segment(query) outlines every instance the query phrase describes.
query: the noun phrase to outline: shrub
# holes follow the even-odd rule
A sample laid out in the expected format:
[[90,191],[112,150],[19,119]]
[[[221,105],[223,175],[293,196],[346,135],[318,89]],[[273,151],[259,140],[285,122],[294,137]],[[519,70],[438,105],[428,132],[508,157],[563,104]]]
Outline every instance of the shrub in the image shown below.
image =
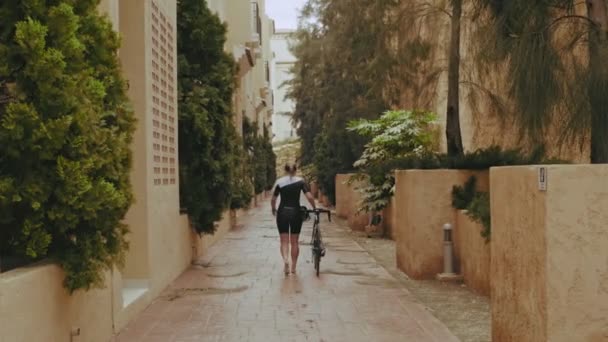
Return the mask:
[[187,212],[194,229],[200,233],[213,233],[215,229],[215,222],[221,219],[223,211],[230,206],[233,181],[236,133],[232,120],[232,96],[235,84],[236,67],[232,56],[224,52],[224,44],[226,40],[226,28],[217,16],[209,10],[205,1],[195,0],[178,1],[178,44],[179,128],[180,204]]
[[32,258],[50,257],[58,261],[66,272],[64,284],[69,291],[103,285],[103,272],[122,262],[127,245],[125,237],[129,230],[121,222],[133,200],[129,178],[131,159],[130,145],[134,128],[134,116],[129,108],[125,83],[122,77],[117,56],[119,40],[109,21],[98,14],[96,1],[58,1],[13,2],[0,6],[0,127],[0,253]]
[[394,192],[394,177],[391,169],[387,169],[386,165],[396,158],[418,158],[429,153],[435,146],[435,137],[433,123],[436,118],[435,114],[428,112],[397,110],[399,111],[388,111],[375,120],[356,120],[349,123],[348,130],[370,139],[361,156],[354,165],[360,171],[353,180],[363,181],[365,185],[357,189],[363,198],[359,211],[370,212],[380,211],[386,207]]
[[476,176],[471,176],[467,182],[462,186],[454,186],[452,192],[452,206],[456,209],[461,210],[465,210],[469,205],[472,201],[475,196],[476,192],[475,192],[477,180]]
[[233,182],[231,187],[232,191],[230,209],[239,209],[248,208],[252,200],[254,191],[252,178],[251,163],[249,155],[245,150],[240,140],[237,144],[234,157],[234,161],[232,181]]
[[255,194],[259,194],[267,190],[272,189],[276,180],[276,156],[274,152],[267,127],[263,126],[263,135],[258,135],[258,122],[251,122],[246,116],[243,120],[243,134],[246,150],[251,153],[251,163],[253,166],[253,181]]
[[489,193],[476,191],[476,176],[471,176],[464,186],[454,186],[452,193],[452,205],[455,209],[462,210],[466,210],[467,215],[476,222],[480,223],[483,227],[483,230],[479,233],[489,242],[491,234],[491,219],[490,200]]
[[483,236],[488,242],[491,237],[491,219],[490,198],[489,193],[485,192],[477,192],[473,198],[467,209],[467,215],[477,222],[481,224],[484,228],[481,233],[482,238]]
[[316,177],[319,187],[331,202],[335,204],[335,177],[337,173],[348,171],[341,167],[340,161],[336,156],[336,152],[334,148],[334,145],[330,144],[328,135],[324,132],[322,132],[317,137],[315,144],[314,163],[316,171]]
[[263,141],[264,151],[266,159],[266,183],[265,190],[269,191],[273,189],[275,183],[277,178],[277,157],[274,152],[273,147],[270,136],[268,130],[266,126],[264,126],[264,130]]

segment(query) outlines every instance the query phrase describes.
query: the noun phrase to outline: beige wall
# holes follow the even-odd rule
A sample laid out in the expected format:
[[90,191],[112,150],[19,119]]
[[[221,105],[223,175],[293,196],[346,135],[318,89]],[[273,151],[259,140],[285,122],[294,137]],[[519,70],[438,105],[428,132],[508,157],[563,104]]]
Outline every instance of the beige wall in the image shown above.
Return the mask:
[[548,179],[547,192],[538,190],[538,166],[491,169],[492,241],[492,297],[493,341],[606,341],[608,336],[608,233],[605,228],[608,224],[608,165],[572,165],[568,166],[549,166],[547,174]]
[[236,212],[225,211],[221,221],[217,222],[216,226],[216,230],[215,234],[204,234],[200,235],[193,231],[192,230],[191,237],[193,244],[193,250],[190,256],[195,261],[206,253],[209,248],[220,239],[229,231],[236,225]]
[[409,276],[415,279],[424,279],[433,278],[443,270],[443,232],[442,228],[445,223],[455,224],[456,220],[455,212],[452,206],[452,186],[464,184],[475,173],[479,179],[479,190],[484,190],[484,180],[488,175],[465,170],[408,170],[406,171],[396,171],[395,200],[395,205],[398,209],[395,218],[396,222],[393,231],[396,241],[397,266]]
[[466,211],[456,211],[456,221],[454,227],[454,246],[456,263],[458,272],[463,276],[465,284],[474,291],[485,296],[490,296],[490,284],[491,272],[490,268],[491,260],[491,244],[480,234],[484,226],[472,220],[466,213]]
[[[171,0],[159,1],[136,0],[120,2],[121,33],[123,40],[121,59],[125,75],[130,84],[129,93],[138,120],[133,145],[134,159],[132,177],[136,201],[126,217],[126,222],[131,228],[130,242],[131,246],[123,275],[124,279],[148,281],[152,297],[158,293],[188,265],[191,251],[188,222],[179,214],[179,181],[177,171],[177,113],[176,2]],[[165,87],[155,77],[166,83]]]
[[390,239],[395,240],[395,230],[397,223],[397,212],[399,209],[397,202],[394,197],[389,201],[389,205],[385,209],[382,214],[383,218],[383,222],[384,236]]
[[[80,291],[71,296],[66,292],[62,285],[64,274],[59,266],[51,264],[43,264],[18,269],[0,275],[0,342],[32,342],[36,341],[53,342],[73,341],[78,342],[108,342],[112,335],[112,290],[110,286],[110,274],[106,274],[106,288],[101,290],[92,290],[88,292]],[[70,335],[73,328],[80,328],[80,336],[70,339]]]
[[364,230],[369,222],[369,215],[364,212],[358,213],[360,207],[362,198],[358,191],[356,189],[360,183],[356,182],[349,184],[348,183],[353,174],[337,174],[335,182],[336,190],[336,207],[335,205],[336,214],[341,218],[348,220],[349,227],[354,230]]

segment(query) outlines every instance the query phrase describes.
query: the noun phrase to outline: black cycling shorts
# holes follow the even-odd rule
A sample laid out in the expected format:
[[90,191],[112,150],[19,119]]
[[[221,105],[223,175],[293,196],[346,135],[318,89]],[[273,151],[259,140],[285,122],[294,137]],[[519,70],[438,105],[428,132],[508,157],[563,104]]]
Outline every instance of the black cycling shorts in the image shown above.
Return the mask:
[[286,207],[284,208],[279,208],[276,218],[277,224],[278,229],[280,234],[285,234],[290,233],[296,235],[300,234],[303,222],[302,211],[301,213],[300,208],[290,208]]

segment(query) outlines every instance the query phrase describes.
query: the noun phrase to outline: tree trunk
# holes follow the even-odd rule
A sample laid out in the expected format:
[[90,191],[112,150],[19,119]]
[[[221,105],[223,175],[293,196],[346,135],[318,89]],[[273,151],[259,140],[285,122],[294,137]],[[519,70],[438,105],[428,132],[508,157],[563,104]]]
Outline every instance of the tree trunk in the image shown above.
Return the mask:
[[589,19],[596,25],[590,29],[589,38],[589,57],[590,79],[588,91],[591,109],[591,153],[590,158],[592,163],[608,163],[608,55],[608,7],[607,0],[586,0]]
[[451,34],[449,50],[448,83],[448,92],[446,122],[446,134],[448,154],[451,156],[462,155],[464,151],[463,147],[462,140],[459,116],[459,85],[460,79],[459,75],[460,71],[460,43],[461,27],[462,5],[462,0],[452,0]]

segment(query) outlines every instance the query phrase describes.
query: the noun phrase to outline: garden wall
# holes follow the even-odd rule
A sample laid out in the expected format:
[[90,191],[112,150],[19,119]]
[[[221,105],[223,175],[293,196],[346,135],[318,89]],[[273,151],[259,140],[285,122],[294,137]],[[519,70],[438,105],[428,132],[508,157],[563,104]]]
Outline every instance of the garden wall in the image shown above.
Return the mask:
[[490,268],[491,262],[491,246],[481,234],[483,226],[476,222],[466,215],[466,211],[456,211],[456,223],[454,227],[454,242],[456,263],[459,273],[463,276],[465,284],[471,289],[484,296],[490,297],[490,282],[491,272]]
[[382,214],[382,226],[384,230],[384,236],[390,239],[395,240],[395,230],[397,222],[396,217],[398,209],[397,203],[394,197],[390,199],[388,206],[384,210]]
[[369,218],[367,214],[363,213],[358,213],[358,209],[361,201],[361,195],[356,191],[356,187],[360,184],[357,181],[352,184],[348,184],[349,179],[354,174],[338,174],[335,181],[336,191],[336,203],[335,210],[338,217],[348,220],[349,227],[354,230],[361,231],[365,229],[369,222]]
[[607,341],[608,335],[608,209],[608,165],[603,165],[547,166],[547,190],[542,192],[539,188],[539,167],[515,167],[495,168],[491,169],[492,245],[491,278],[492,304],[492,333],[494,341],[534,342],[539,341]]
[[[79,291],[70,296],[62,286],[64,274],[59,265],[48,263],[35,264],[0,274],[0,342],[60,341],[70,341],[70,333],[73,328],[80,328],[80,336],[74,337],[74,341],[99,342],[106,342],[138,314],[174,279],[190,264],[191,260],[200,257],[235,225],[237,219],[245,219],[246,211],[240,210],[236,212],[226,212],[215,234],[199,236],[190,229],[187,216],[181,215],[165,232],[153,237],[152,244],[157,246],[158,250],[150,256],[150,268],[152,276],[149,282],[143,284],[140,297],[127,305],[125,294],[131,283],[117,270],[106,274],[105,288],[86,291]],[[33,321],[37,327],[31,329]],[[136,291],[137,287],[129,290]]]
[[78,327],[82,330],[80,336],[73,341],[108,342],[112,335],[112,296],[111,281],[109,273],[107,275],[106,288],[101,290],[92,290],[88,292],[78,292],[71,297],[62,286],[64,274],[59,266],[52,264],[39,264],[28,267],[20,268],[0,275],[0,342],[60,341],[71,341],[70,333],[73,327]]
[[192,230],[193,252],[191,256],[194,261],[198,259],[203,256],[210,247],[224,236],[233,228],[236,226],[236,212],[225,211],[223,215],[221,220],[216,224],[216,230],[215,234],[204,234],[200,235],[193,231]]
[[433,278],[443,270],[443,232],[442,227],[446,223],[456,224],[456,213],[452,206],[452,188],[456,185],[463,185],[472,175],[476,175],[478,179],[478,187],[480,191],[487,190],[488,172],[475,172],[467,170],[408,170],[395,172],[396,181],[394,198],[397,209],[393,231],[396,241],[397,266],[413,279],[428,279]]

